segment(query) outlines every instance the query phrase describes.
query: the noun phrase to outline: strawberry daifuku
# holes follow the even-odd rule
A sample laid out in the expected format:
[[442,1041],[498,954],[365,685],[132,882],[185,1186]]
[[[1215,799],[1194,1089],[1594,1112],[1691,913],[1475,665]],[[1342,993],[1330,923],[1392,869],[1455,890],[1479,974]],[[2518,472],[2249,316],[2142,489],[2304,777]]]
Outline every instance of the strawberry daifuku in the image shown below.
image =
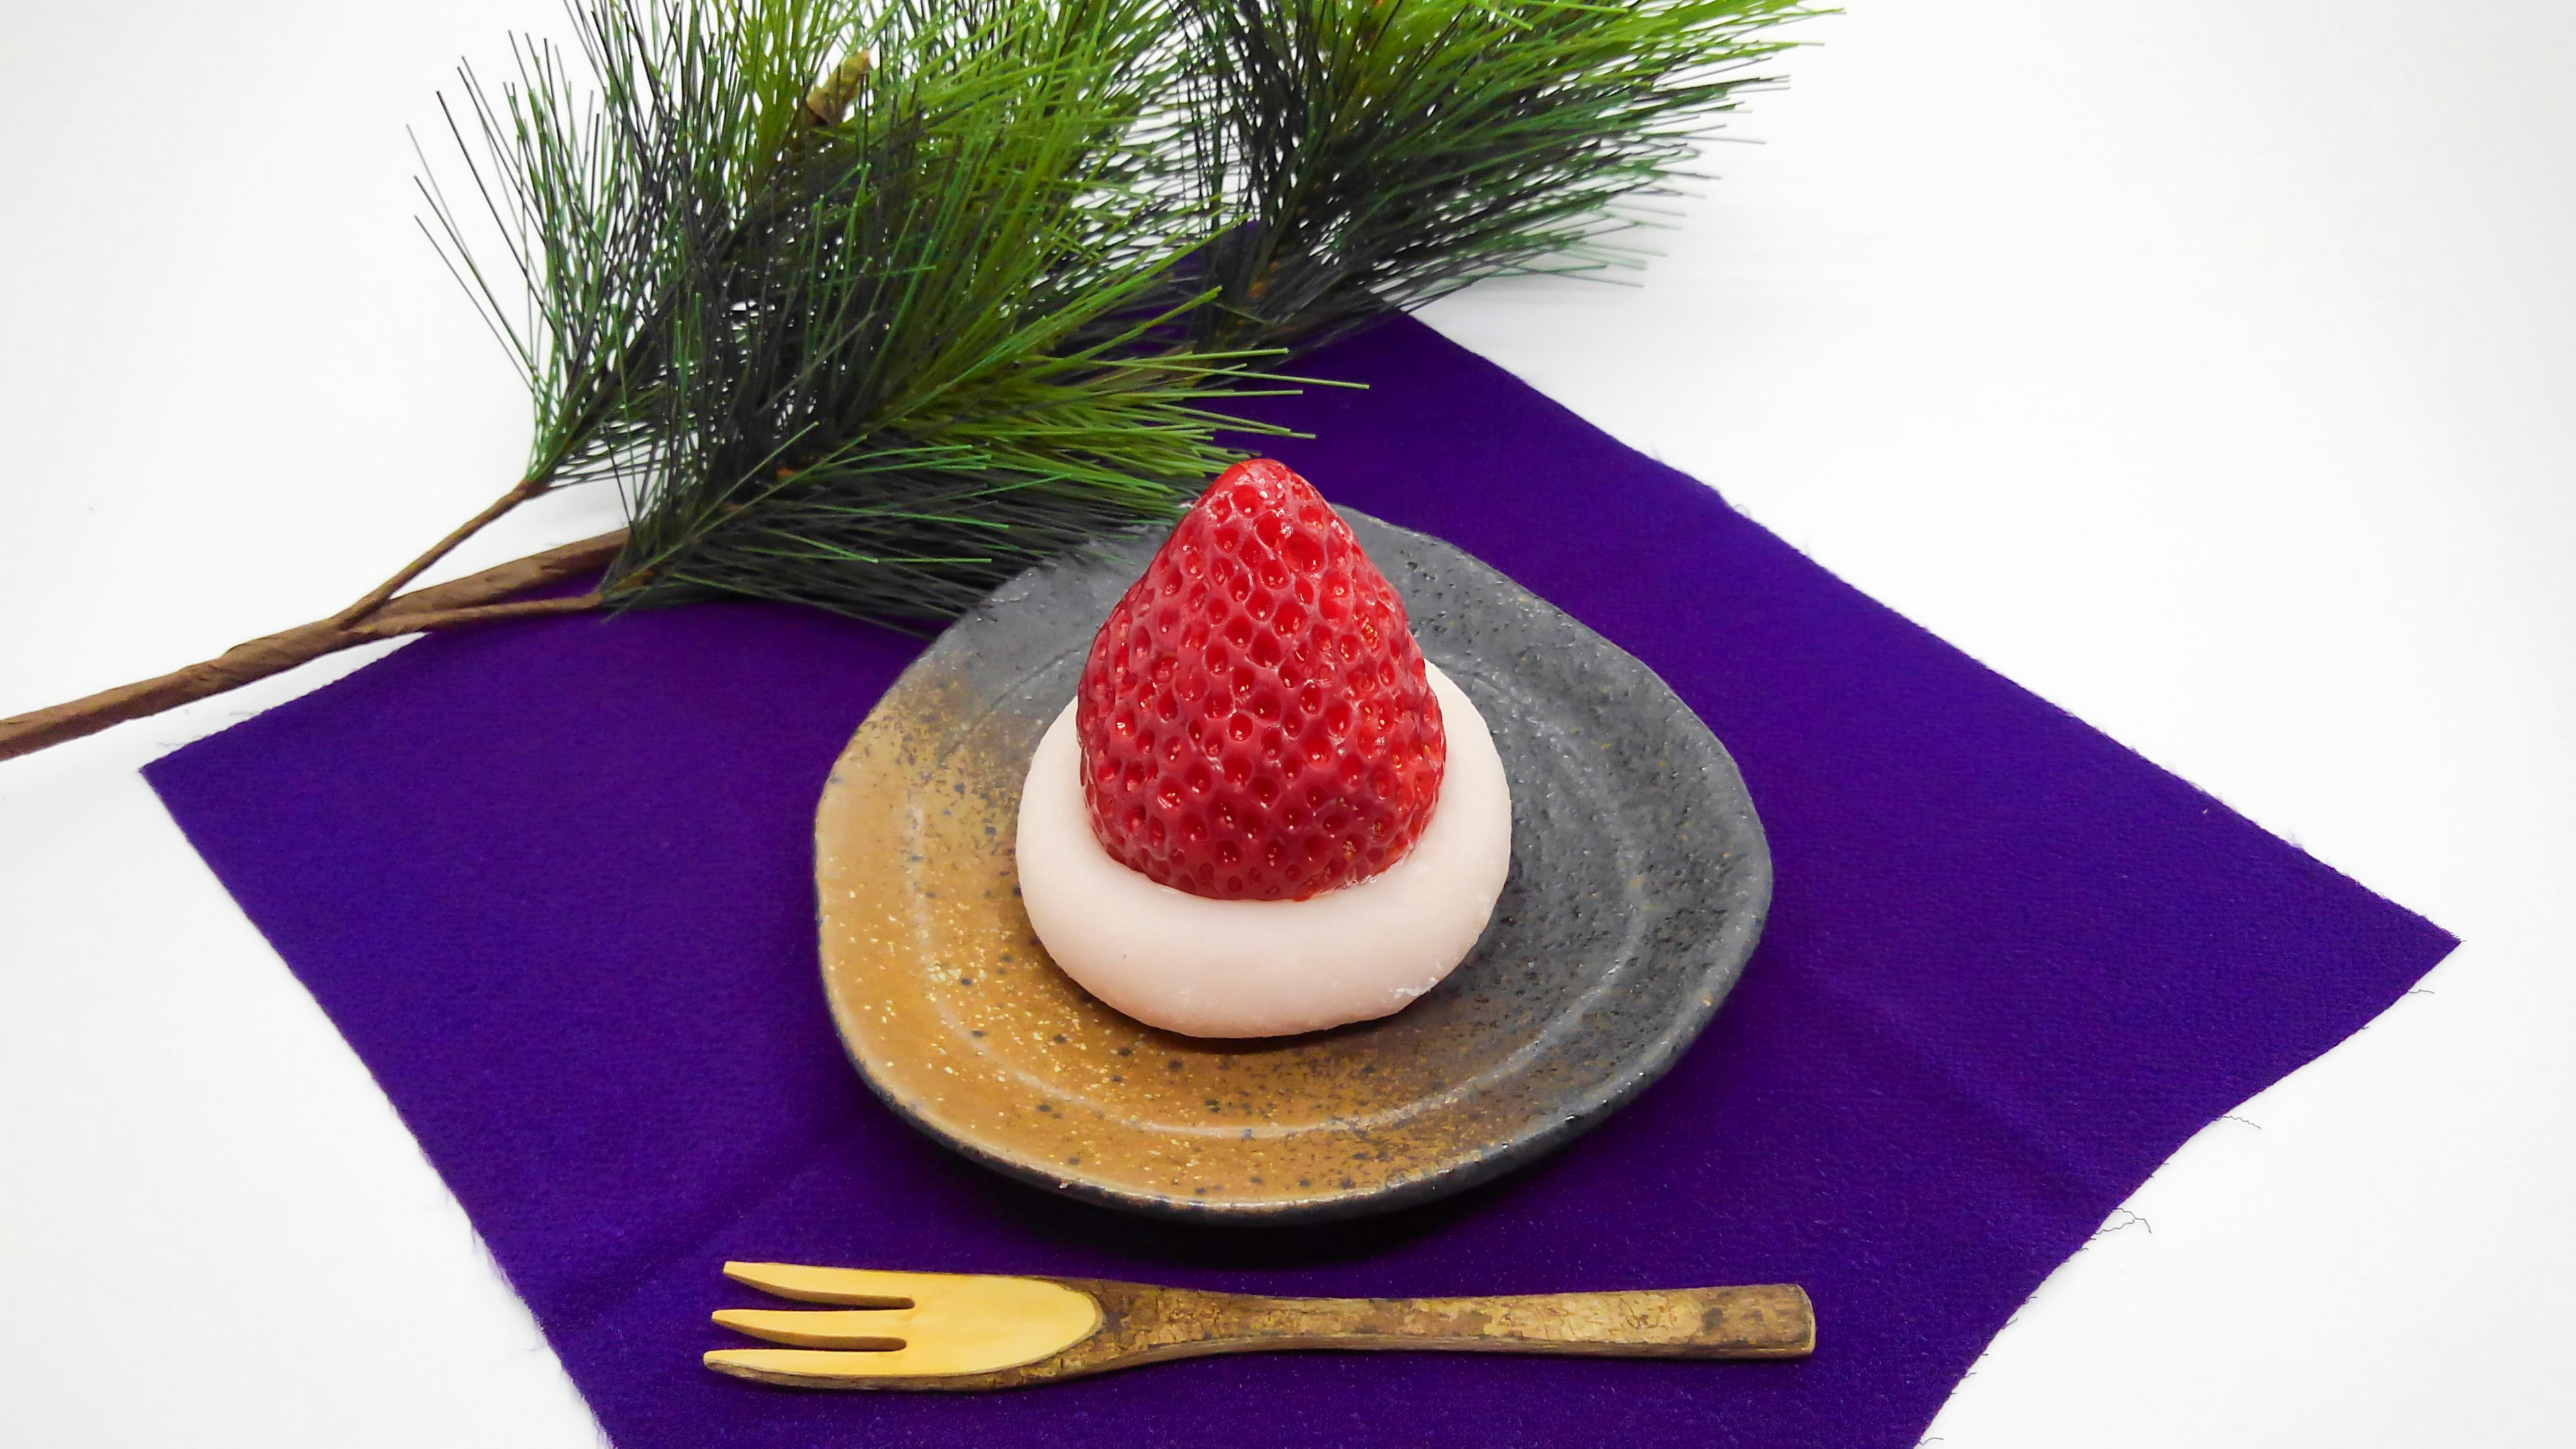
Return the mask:
[[1180,523],[1095,636],[1077,693],[1036,747],[1023,789],[1015,848],[1022,900],[1036,934],[1059,966],[1100,1000],[1149,1024],[1197,1036],[1248,1037],[1309,1031],[1391,1014],[1436,985],[1469,953],[1488,921],[1510,868],[1511,797],[1498,752],[1474,703],[1420,653],[1396,593],[1312,486],[1279,463],[1259,459],[1227,471]]
[[1104,847],[1122,863],[1171,888],[1220,899],[1302,899],[1376,875],[1412,848],[1437,803],[1446,754],[1441,713],[1397,594],[1315,489],[1284,465],[1262,458],[1224,472],[1182,520],[1097,633],[1081,678],[1076,718],[1091,825]]

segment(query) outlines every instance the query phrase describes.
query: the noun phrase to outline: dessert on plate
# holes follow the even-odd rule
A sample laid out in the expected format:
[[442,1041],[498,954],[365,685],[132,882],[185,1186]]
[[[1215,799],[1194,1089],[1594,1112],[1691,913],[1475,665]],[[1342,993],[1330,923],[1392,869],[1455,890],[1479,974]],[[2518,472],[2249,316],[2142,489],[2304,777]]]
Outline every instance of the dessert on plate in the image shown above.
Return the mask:
[[1047,730],[1032,756],[1020,803],[1015,854],[1022,900],[1040,942],[1072,979],[1110,1006],[1151,1025],[1200,1037],[1259,1037],[1305,1032],[1389,1015],[1439,984],[1483,933],[1510,867],[1509,783],[1484,722],[1462,691],[1422,656],[1395,591],[1315,489],[1279,462],[1257,458],[1221,474],[1179,524],[1095,634],[1075,699]]
[[[1771,889],[1770,853],[1740,775],[1716,737],[1649,667],[1450,543],[1321,504],[1273,464],[1235,472],[1174,535],[1114,538],[1019,574],[932,643],[877,702],[833,767],[816,813],[816,883],[822,976],[834,1023],[871,1088],[896,1114],[975,1160],[1055,1192],[1174,1218],[1272,1223],[1330,1219],[1435,1199],[1540,1157],[1600,1121],[1673,1063],[1729,993],[1759,936]],[[1423,650],[1473,692],[1473,706],[1415,658]]]

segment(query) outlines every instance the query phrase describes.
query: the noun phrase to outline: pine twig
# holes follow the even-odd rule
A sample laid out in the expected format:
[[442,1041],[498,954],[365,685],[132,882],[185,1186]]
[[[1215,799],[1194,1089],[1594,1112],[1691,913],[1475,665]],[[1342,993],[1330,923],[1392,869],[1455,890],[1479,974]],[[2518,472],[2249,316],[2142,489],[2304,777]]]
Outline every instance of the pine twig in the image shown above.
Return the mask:
[[846,58],[823,80],[810,90],[804,102],[807,124],[823,127],[839,124],[865,84],[876,63],[874,47],[862,47]]
[[477,532],[523,502],[546,491],[551,483],[540,475],[527,476],[475,516],[459,526],[416,559],[326,622],[348,628],[376,612],[412,581]]
[[0,721],[0,760],[9,759],[226,691],[338,651],[378,640],[502,618],[576,612],[601,606],[598,593],[523,601],[518,595],[597,571],[613,558],[626,539],[622,529],[509,562],[457,580],[387,597],[357,619],[346,618],[350,611],[237,645],[215,658],[169,673]]
[[541,617],[595,611],[603,607],[606,598],[600,590],[593,589],[577,595],[556,596],[410,612],[365,623],[354,631],[372,638],[387,638],[502,620]]

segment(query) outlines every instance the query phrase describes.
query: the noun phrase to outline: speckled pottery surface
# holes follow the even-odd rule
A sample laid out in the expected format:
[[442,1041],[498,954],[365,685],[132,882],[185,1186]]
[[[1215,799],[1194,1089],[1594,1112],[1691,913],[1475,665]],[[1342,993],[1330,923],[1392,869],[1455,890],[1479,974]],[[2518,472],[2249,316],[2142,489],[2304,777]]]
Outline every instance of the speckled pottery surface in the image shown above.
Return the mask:
[[817,815],[817,870],[824,983],[841,1036],[874,1091],[931,1136],[1005,1173],[1100,1203],[1195,1219],[1276,1222],[1359,1215],[1444,1196],[1541,1156],[1588,1128],[1664,1072],[1717,1009],[1755,946],[1771,891],[1771,860],[1735,764],[1697,717],[1647,667],[1452,545],[1344,510],[1363,545],[1402,595],[1423,652],[1463,688],[1487,719],[1512,784],[1514,827],[1512,874],[1476,949],[1442,985],[1393,1017],[1306,1036],[1240,1041],[1190,1039],[1139,1024],[1089,997],[1046,958],[1018,902],[1012,844],[1022,778],[1038,737],[1072,697],[1092,633],[1160,541],[1138,536],[1019,576],[942,635],[884,696],[836,765]]

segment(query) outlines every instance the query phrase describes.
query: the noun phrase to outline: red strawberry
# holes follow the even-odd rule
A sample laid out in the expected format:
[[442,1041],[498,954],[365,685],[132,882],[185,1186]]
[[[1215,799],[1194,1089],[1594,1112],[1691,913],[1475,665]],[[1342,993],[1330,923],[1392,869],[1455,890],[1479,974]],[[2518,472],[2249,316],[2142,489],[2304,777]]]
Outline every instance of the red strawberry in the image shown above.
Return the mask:
[[1403,857],[1435,810],[1446,758],[1442,718],[1399,597],[1313,487],[1282,464],[1261,458],[1227,469],[1183,519],[1096,634],[1081,680],[1076,722],[1092,829],[1114,858],[1166,886],[1217,899],[1301,899],[1370,877]]

